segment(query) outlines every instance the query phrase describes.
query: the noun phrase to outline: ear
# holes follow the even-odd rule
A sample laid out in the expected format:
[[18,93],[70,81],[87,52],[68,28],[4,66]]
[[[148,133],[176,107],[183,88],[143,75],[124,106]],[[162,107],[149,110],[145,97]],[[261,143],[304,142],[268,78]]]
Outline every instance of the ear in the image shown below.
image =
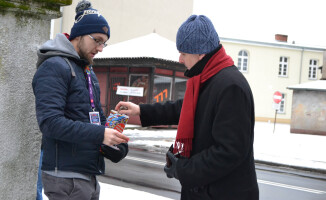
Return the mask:
[[205,57],[206,54],[199,54],[199,60],[200,60],[204,57]]
[[77,53],[79,53],[79,49],[78,44],[82,37],[83,36],[79,36],[70,41],[74,47]]
[[82,36],[77,36],[79,37],[76,37],[70,41],[71,43],[76,44],[80,41]]

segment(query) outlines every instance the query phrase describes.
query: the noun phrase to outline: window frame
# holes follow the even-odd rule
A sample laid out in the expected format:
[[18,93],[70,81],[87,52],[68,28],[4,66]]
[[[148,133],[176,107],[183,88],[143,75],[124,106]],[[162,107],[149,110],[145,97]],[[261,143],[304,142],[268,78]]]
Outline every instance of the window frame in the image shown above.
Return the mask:
[[[309,62],[308,75],[308,79],[311,80],[317,80],[317,74],[318,64],[318,60],[316,59],[310,59]],[[311,62],[315,61],[316,63],[316,65],[312,65],[314,64]],[[314,76],[316,77],[313,77]]]
[[[249,54],[247,50],[240,50],[238,54],[238,60],[237,67],[240,72],[248,72],[249,70],[248,71],[249,67]],[[244,61],[246,58],[246,70],[244,70]],[[240,67],[239,64],[239,58],[240,60]],[[244,55],[245,52],[248,55]],[[241,52],[241,56],[240,54]]]
[[147,83],[146,87],[142,87],[144,89],[143,92],[143,97],[133,97],[132,95],[132,97],[128,95],[127,101],[130,101],[130,97],[131,99],[136,98],[144,98],[145,100],[145,104],[148,101],[149,95],[150,78],[149,74],[141,73],[137,74],[139,73],[130,73],[128,79],[129,79],[128,82],[128,87],[139,87],[141,86],[134,86],[130,85],[132,84],[131,82],[133,78],[131,77],[135,76],[133,77],[138,77],[140,78],[144,76],[147,77]]
[[[280,58],[278,68],[278,76],[281,77],[288,77],[289,65],[289,58],[285,56],[280,56]],[[285,68],[286,65],[286,70]],[[286,58],[286,62],[285,60]],[[285,71],[285,75],[284,73]]]
[[278,114],[285,114],[285,98],[286,94],[285,93],[281,93],[282,95],[282,99],[280,103],[279,103],[280,105],[279,109],[277,111]]
[[[173,88],[174,92],[173,90],[174,96],[174,97],[170,99],[176,100],[180,99],[176,97],[177,93],[177,87],[176,89],[177,84],[177,80],[184,80],[185,84],[185,89],[186,87],[187,81],[188,79],[187,78],[179,77],[174,77],[174,82],[173,86],[175,86]],[[183,96],[184,98],[185,90],[184,92]]]
[[167,101],[171,101],[172,99],[172,93],[174,78],[170,76],[166,76],[162,75],[154,74],[153,79],[153,89],[155,86],[155,79],[156,77],[163,78],[167,78],[171,79],[170,85],[169,87],[168,94],[167,92],[168,98],[166,100],[160,101],[154,101],[155,97],[156,96],[160,94],[160,93],[155,95],[154,97],[154,92],[153,90],[152,97],[152,103],[163,103]]

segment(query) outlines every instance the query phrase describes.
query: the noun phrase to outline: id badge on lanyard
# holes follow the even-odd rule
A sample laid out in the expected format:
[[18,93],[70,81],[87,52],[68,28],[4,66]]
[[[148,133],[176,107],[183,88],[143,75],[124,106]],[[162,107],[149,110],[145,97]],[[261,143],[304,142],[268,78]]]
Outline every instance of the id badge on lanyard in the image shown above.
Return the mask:
[[101,125],[100,117],[99,112],[89,112],[90,122],[92,124]]
[[89,112],[90,122],[92,124],[101,125],[101,122],[99,112],[96,112],[95,109],[94,99],[92,86],[91,75],[89,66],[86,66],[85,70],[87,77],[88,86],[91,105],[93,112]]

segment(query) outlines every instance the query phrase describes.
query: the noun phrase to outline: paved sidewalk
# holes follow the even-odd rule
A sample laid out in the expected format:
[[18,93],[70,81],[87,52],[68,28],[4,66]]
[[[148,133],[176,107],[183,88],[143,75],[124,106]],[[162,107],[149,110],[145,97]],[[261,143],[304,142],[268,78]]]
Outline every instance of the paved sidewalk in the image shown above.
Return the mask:
[[[262,162],[268,164],[276,165],[318,172],[322,173],[326,173],[326,136],[321,136],[315,135],[290,133],[290,124],[276,124],[274,133],[273,134],[274,123],[256,122],[255,129],[255,134],[254,149],[256,162]],[[128,126],[124,133],[131,138],[129,144],[131,148],[138,148],[156,152],[165,153],[170,145],[173,143],[176,133],[176,129],[146,129],[136,126]]]

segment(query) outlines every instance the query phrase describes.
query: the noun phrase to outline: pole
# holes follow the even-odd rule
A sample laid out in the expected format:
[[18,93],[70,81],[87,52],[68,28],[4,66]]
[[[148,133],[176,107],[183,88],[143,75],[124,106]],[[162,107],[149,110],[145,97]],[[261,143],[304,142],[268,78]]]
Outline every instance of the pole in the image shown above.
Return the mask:
[[273,132],[274,134],[276,121],[277,109],[275,109],[275,110],[275,114],[274,123],[274,127]]

